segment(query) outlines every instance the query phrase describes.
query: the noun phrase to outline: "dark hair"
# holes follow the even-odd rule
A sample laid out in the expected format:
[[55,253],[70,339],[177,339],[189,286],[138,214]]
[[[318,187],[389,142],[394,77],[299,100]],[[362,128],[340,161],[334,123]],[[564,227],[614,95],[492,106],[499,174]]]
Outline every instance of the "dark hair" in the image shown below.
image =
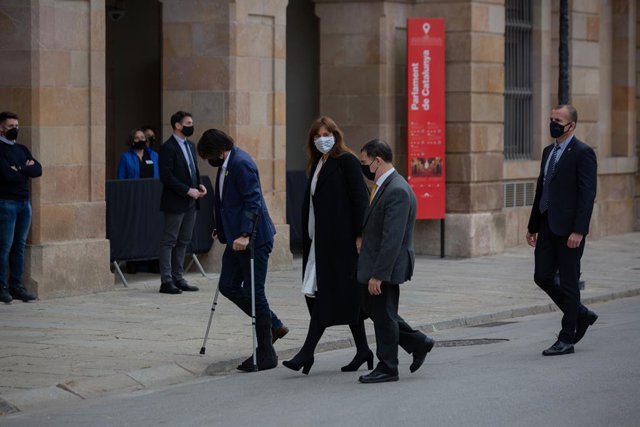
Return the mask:
[[577,111],[573,105],[569,104],[560,104],[553,108],[553,110],[567,109],[571,122],[573,122],[577,123],[578,119],[578,115]]
[[217,129],[209,129],[203,133],[197,145],[198,154],[201,158],[206,159],[217,158],[225,151],[231,150],[234,145],[234,140],[228,135],[222,131]]
[[155,136],[156,132],[153,126],[148,125],[144,125],[140,128],[144,133],[144,131],[151,130],[154,134]]
[[380,157],[384,162],[391,163],[393,160],[393,153],[390,147],[384,140],[380,139],[373,139],[368,142],[362,147],[361,152],[365,152],[369,158],[373,158]]
[[186,117],[193,117],[191,113],[183,111],[177,111],[172,115],[170,120],[172,128],[173,129],[175,129],[175,125],[182,122],[182,120]]
[[5,121],[9,119],[13,119],[17,120],[19,119],[17,114],[12,112],[5,111],[0,113],[0,123],[4,123]]
[[349,153],[354,154],[352,150],[345,144],[343,133],[334,121],[330,117],[322,116],[314,121],[309,129],[306,148],[308,160],[307,167],[307,173],[311,175],[313,167],[322,155],[315,147],[314,138],[318,133],[320,128],[324,126],[334,137],[335,143],[329,154],[333,158],[339,157],[345,153]]
[[138,132],[142,132],[144,133],[142,128],[138,127],[131,130],[127,138],[127,145],[128,147],[132,147],[134,143],[135,134]]

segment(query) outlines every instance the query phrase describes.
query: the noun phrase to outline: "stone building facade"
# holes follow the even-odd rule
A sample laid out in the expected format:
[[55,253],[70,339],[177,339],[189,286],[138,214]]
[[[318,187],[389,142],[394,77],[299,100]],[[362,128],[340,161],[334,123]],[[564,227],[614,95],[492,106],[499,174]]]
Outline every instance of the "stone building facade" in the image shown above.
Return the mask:
[[[505,159],[505,19],[508,0],[0,0],[0,109],[20,114],[21,138],[43,165],[43,177],[32,184],[33,224],[28,247],[27,268],[31,287],[36,288],[41,298],[105,290],[114,286],[114,276],[109,270],[109,243],[105,238],[105,179],[113,177],[118,153],[124,150],[120,136],[133,126],[151,122],[165,139],[170,135],[169,116],[179,109],[193,112],[197,133],[214,126],[229,132],[257,161],[267,204],[279,231],[272,265],[291,265],[287,220],[287,174],[304,168],[304,132],[315,114],[331,115],[345,132],[349,145],[356,149],[373,137],[383,137],[394,147],[399,171],[406,172],[406,19],[412,17],[446,18],[447,215],[445,223],[447,255],[467,257],[500,252],[506,247],[523,243],[530,206],[511,204],[509,192],[535,181],[543,147],[549,143],[547,117],[557,98],[558,5],[556,0],[532,1],[531,62],[532,81],[531,156],[518,160]],[[576,135],[596,149],[599,162],[599,187],[591,234],[596,237],[640,229],[640,178],[638,174],[638,59],[640,55],[639,12],[636,0],[574,0],[570,2],[570,66],[572,101],[581,116]],[[416,227],[416,248],[421,254],[439,254],[439,222],[426,220]],[[136,70],[137,59],[156,67],[131,87],[122,82]],[[129,99],[144,82],[150,82],[151,95]],[[136,37],[144,33],[152,40],[133,53]],[[148,114],[136,116],[134,105],[144,106]],[[134,30],[117,30],[117,25],[133,25]],[[201,169],[213,176],[213,170],[202,164]]]

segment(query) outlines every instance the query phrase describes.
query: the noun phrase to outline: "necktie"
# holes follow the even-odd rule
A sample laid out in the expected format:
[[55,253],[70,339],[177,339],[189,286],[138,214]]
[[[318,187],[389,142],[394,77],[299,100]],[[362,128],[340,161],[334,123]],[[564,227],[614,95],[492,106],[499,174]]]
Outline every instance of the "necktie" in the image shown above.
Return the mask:
[[187,140],[184,141],[186,151],[187,153],[187,157],[186,159],[189,167],[191,178],[192,183],[195,189],[197,183],[196,172],[194,162],[192,157],[191,154],[190,148]]
[[374,184],[374,185],[371,192],[370,197],[370,206],[372,202],[375,195],[376,191],[378,187],[377,184]]
[[557,153],[560,145],[556,144],[553,149],[551,155],[547,169],[545,173],[543,184],[543,192],[540,204],[540,212],[543,213],[548,209],[549,203],[549,191],[548,186],[551,178],[555,169],[557,158]]

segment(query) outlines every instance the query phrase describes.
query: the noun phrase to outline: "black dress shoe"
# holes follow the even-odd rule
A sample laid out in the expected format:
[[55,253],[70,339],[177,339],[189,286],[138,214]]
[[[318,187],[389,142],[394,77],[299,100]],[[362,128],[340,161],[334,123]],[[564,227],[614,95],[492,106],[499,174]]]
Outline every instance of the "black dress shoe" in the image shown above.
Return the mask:
[[272,329],[272,343],[276,343],[274,342],[279,339],[284,337],[289,331],[289,328],[283,325],[278,328],[276,328]]
[[374,370],[370,373],[359,377],[359,382],[364,383],[376,383],[387,382],[398,381],[399,378],[397,374],[395,375],[390,374]]
[[593,325],[599,317],[595,312],[589,311],[583,316],[579,316],[575,336],[574,343],[578,343],[584,336],[589,326]]
[[17,287],[10,287],[10,293],[12,298],[17,300],[21,300],[24,302],[32,301],[36,299],[36,296],[28,292],[27,291],[23,286],[19,286]]
[[9,304],[13,299],[8,290],[9,289],[4,288],[0,288],[0,302],[6,303]]
[[171,294],[181,294],[182,290],[175,286],[173,282],[163,282],[165,283],[161,283],[161,286],[159,291],[160,293]]
[[183,279],[179,279],[181,280],[175,281],[173,282],[175,286],[179,289],[184,292],[194,292],[199,291],[199,287],[190,285]]
[[421,367],[424,362],[427,355],[434,347],[435,341],[427,336],[425,336],[424,342],[421,348],[413,351],[413,361],[410,367],[410,372],[413,373]]
[[549,356],[569,354],[574,353],[574,348],[573,344],[562,342],[564,341],[557,340],[551,347],[543,351],[542,354],[545,356]]

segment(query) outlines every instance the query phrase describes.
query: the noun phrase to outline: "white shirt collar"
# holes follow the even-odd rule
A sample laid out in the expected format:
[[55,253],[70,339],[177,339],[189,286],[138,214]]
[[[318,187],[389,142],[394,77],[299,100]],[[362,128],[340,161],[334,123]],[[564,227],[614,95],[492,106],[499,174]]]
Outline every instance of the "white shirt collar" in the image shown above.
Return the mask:
[[395,170],[394,166],[393,168],[392,166],[391,169],[386,172],[382,175],[380,176],[376,182],[377,188],[380,188],[384,182]]
[[176,140],[181,144],[184,144],[185,141],[186,140],[180,137],[176,134],[174,133],[173,135]]

